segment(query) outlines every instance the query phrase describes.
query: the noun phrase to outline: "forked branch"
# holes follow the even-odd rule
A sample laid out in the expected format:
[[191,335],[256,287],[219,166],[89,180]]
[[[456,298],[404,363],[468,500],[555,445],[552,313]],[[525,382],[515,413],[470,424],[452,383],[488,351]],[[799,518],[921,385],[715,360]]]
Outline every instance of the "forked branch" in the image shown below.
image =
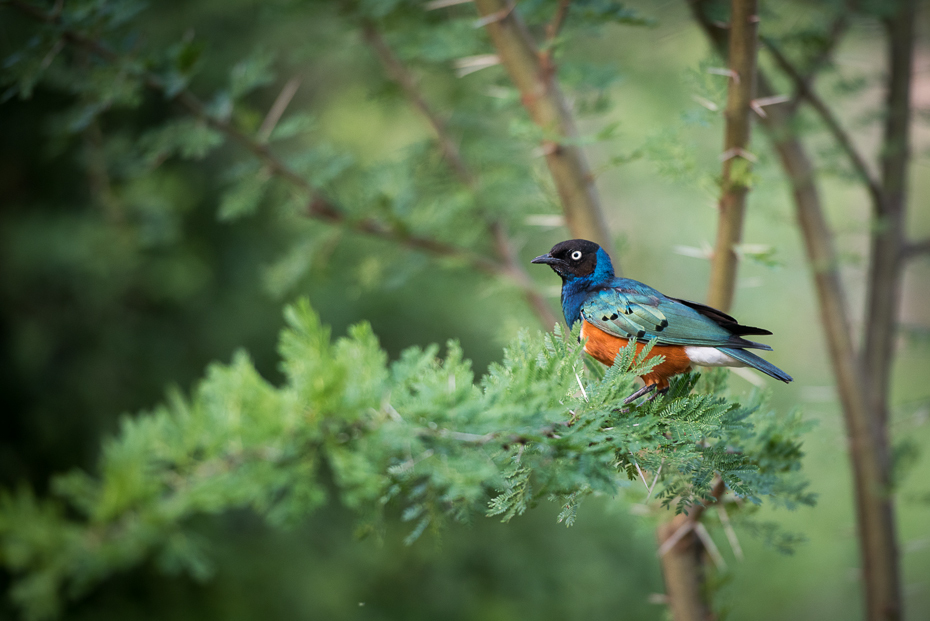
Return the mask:
[[[448,132],[446,125],[429,104],[422,93],[414,76],[395,54],[373,22],[365,22],[362,28],[364,37],[374,51],[390,76],[402,89],[414,107],[426,118],[437,137],[443,156],[460,181],[473,191],[477,189],[477,178],[467,164],[458,147],[456,142]],[[497,218],[487,222],[488,232],[493,240],[496,254],[509,275],[514,281],[519,283],[525,298],[545,329],[549,329],[558,322],[549,305],[540,293],[520,261],[502,223]]]
[[543,131],[542,149],[560,199],[567,224],[573,236],[594,241],[612,254],[612,242],[591,171],[583,152],[577,144],[578,134],[570,109],[559,87],[552,64],[543,62],[537,47],[525,24],[512,4],[499,0],[474,0],[502,64],[520,93],[522,102],[534,122]]
[[[554,317],[532,281],[516,262],[515,256],[496,226],[491,226],[492,242],[501,260],[496,260],[432,238],[412,234],[372,218],[351,218],[336,204],[311,184],[307,179],[278,158],[264,141],[243,132],[226,120],[210,114],[203,102],[186,88],[170,97],[162,78],[149,71],[139,69],[136,75],[145,86],[162,94],[182,107],[194,117],[241,146],[262,162],[268,173],[288,183],[308,197],[305,215],[315,220],[344,228],[351,231],[388,240],[408,248],[440,257],[458,260],[488,274],[505,277],[517,285],[527,297],[534,311],[548,328],[555,323]],[[72,30],[62,28],[60,36],[65,43],[86,51],[107,62],[116,64],[120,62],[119,55],[99,41]],[[10,6],[40,22],[61,27],[60,13],[47,13],[35,6],[22,0],[0,0],[0,6]]]

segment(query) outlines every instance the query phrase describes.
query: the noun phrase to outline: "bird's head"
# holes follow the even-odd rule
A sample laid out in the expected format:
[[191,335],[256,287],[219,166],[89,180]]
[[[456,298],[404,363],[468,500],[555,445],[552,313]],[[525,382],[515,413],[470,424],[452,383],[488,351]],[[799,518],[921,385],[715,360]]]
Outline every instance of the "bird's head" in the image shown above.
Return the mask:
[[579,278],[587,278],[597,281],[606,280],[614,276],[611,260],[605,251],[596,243],[581,239],[574,239],[561,242],[553,247],[548,254],[534,258],[531,262],[535,264],[548,264],[565,282]]

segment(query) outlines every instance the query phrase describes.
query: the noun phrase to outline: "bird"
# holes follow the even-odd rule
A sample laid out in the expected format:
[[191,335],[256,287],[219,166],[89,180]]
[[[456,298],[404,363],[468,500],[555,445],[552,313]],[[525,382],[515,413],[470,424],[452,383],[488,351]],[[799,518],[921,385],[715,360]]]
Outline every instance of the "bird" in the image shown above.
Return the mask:
[[741,324],[732,316],[704,304],[667,296],[642,282],[616,276],[609,255],[596,243],[581,238],[559,242],[546,254],[534,258],[531,263],[548,265],[562,278],[561,305],[565,320],[570,329],[580,320],[584,350],[601,363],[612,367],[618,351],[634,340],[638,355],[649,341],[656,341],[647,357],[664,356],[664,360],[641,378],[645,385],[626,399],[625,404],[653,391],[651,398],[668,390],[670,377],[687,371],[693,366],[751,367],[785,383],[792,382],[792,377],[748,349],[773,350],[770,346],[742,338],[749,335],[771,335],[771,331]]

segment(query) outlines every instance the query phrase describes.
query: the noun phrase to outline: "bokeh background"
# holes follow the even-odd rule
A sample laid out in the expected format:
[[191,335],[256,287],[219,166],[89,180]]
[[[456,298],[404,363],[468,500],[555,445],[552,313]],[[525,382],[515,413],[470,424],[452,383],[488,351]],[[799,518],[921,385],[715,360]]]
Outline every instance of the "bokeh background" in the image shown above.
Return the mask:
[[[133,416],[163,399],[167,386],[189,390],[212,360],[228,361],[235,349],[246,348],[265,377],[278,381],[276,344],[284,303],[305,295],[337,335],[356,321],[369,321],[392,357],[408,346],[458,339],[480,373],[520,328],[541,328],[518,294],[505,283],[377,241],[308,224],[300,228],[269,205],[234,221],[218,220],[216,210],[235,159],[225,148],[197,161],[170,158],[115,191],[128,215],[122,222],[105,217],[93,168],[96,137],[88,132],[63,138],[65,95],[41,85],[29,100],[11,99],[0,104],[0,391],[4,411],[0,447],[0,483],[9,489],[27,483],[43,494],[50,475],[76,466],[93,470],[102,439],[115,432],[120,415]],[[404,545],[405,525],[391,527],[382,540],[356,540],[353,514],[334,504],[291,531],[274,531],[246,512],[198,522],[216,562],[216,575],[206,583],[161,574],[151,565],[117,576],[65,612],[68,619],[532,619],[663,619],[665,611],[652,522],[626,499],[597,499],[586,504],[572,528],[556,523],[557,506],[545,503],[508,525],[486,518]],[[607,24],[593,36],[575,38],[559,52],[568,84],[572,68],[600,62],[619,74],[603,87],[613,105],[581,118],[582,134],[616,123],[614,136],[586,147],[625,274],[677,297],[704,300],[710,263],[696,256],[713,243],[722,120],[698,105],[715,60],[684,2],[629,2],[629,6],[655,22],[649,28]],[[766,384],[778,409],[800,408],[816,425],[805,439],[805,469],[820,502],[796,512],[763,509],[763,517],[807,538],[791,555],[781,554],[748,533],[740,533],[746,560],[737,561],[721,539],[728,567],[720,573],[718,604],[734,619],[851,619],[861,616],[854,515],[845,437],[809,274],[785,183],[762,131],[755,132],[753,151],[759,156],[744,241],[772,247],[771,261],[743,261],[733,313],[744,322],[772,329],[770,360],[796,377],[791,385]],[[256,47],[277,53],[276,80],[247,100],[259,120],[288,78],[302,80],[290,108],[314,113],[318,135],[360,163],[396,162],[432,136],[428,126],[389,83],[358,32],[333,3],[161,0],[146,7],[134,23],[146,46],[168,46],[186,35],[206,44],[195,90],[216,87],[241,58]],[[913,261],[906,272],[894,385],[892,430],[902,465],[897,507],[908,618],[930,617],[930,295],[930,260]],[[864,152],[876,153],[884,46],[876,23],[855,21],[822,85]],[[823,164],[824,199],[835,229],[857,332],[862,333],[861,313],[870,210],[864,188]],[[925,3],[918,32],[909,233],[915,239],[930,237],[930,135],[924,122],[930,106],[930,52]],[[526,224],[514,232],[525,262],[568,235],[563,227]],[[439,90],[449,99],[501,76],[500,66],[458,78],[450,66]],[[119,127],[151,125],[173,113],[163,100],[152,98],[111,123]],[[6,57],[29,36],[29,21],[4,9],[0,21],[0,48]],[[558,214],[539,157],[529,163],[539,215]],[[818,18],[798,3],[772,15],[787,30]],[[312,241],[313,262],[292,278],[288,261],[304,238]],[[557,278],[544,268],[531,271],[557,308]],[[829,163],[830,140],[812,123],[808,139]],[[730,389],[738,395],[752,389],[744,377],[732,376]],[[5,601],[0,614],[15,619],[15,609]],[[118,146],[109,140],[107,157],[118,160]]]

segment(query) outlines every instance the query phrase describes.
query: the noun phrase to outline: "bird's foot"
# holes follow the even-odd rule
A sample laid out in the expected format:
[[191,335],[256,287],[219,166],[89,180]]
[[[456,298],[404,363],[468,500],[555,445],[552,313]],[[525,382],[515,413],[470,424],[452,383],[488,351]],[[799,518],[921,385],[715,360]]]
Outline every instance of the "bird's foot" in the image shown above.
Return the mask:
[[[656,384],[647,384],[627,397],[623,402],[625,406],[626,405],[631,403],[640,397],[647,394],[651,392],[656,388]],[[655,394],[649,399],[655,398]]]

